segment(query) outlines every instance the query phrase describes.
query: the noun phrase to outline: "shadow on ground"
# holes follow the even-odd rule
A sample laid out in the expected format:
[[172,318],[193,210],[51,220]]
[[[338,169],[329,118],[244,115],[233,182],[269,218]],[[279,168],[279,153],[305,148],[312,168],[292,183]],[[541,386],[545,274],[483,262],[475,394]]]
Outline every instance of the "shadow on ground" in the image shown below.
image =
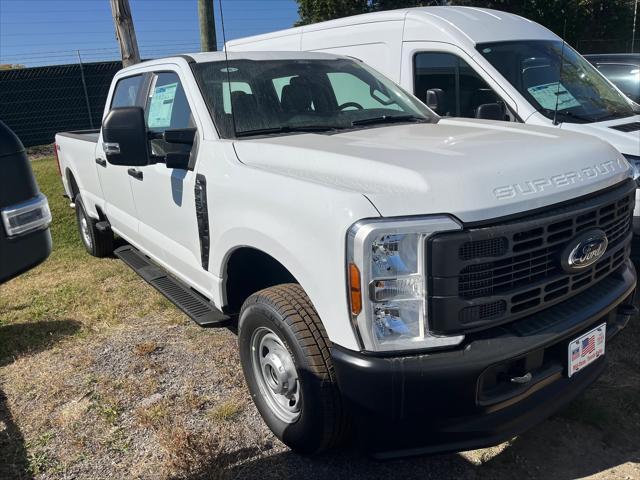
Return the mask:
[[378,463],[357,450],[344,450],[315,457],[304,457],[288,451],[275,453],[245,450],[219,456],[212,456],[205,467],[187,478],[191,480],[218,479],[318,479],[335,480],[345,478],[351,480],[368,479],[433,479],[508,480],[519,478],[566,480],[595,476],[599,478],[640,478],[640,383],[640,357],[637,352],[637,344],[640,340],[640,319],[635,317],[620,336],[612,341],[608,351],[608,365],[603,375],[580,396],[555,416],[523,434],[501,449],[463,454],[427,456]]
[[[37,353],[51,347],[57,342],[73,334],[79,330],[81,324],[73,320],[58,320],[6,325],[0,325],[0,368],[10,363],[16,358],[24,355]],[[0,479],[25,480],[33,478],[29,471],[29,465],[28,454],[23,436],[13,419],[8,404],[6,396],[0,388]],[[2,386],[0,376],[0,387]]]

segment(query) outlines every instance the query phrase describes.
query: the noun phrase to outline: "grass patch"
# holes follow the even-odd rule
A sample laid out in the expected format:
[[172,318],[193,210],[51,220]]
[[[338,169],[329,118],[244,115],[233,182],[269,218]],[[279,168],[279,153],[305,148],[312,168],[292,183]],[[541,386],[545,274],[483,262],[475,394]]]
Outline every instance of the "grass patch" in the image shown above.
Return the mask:
[[231,421],[235,419],[242,411],[244,407],[242,403],[236,400],[230,400],[222,403],[213,408],[209,413],[209,415],[212,419],[220,421]]
[[0,365],[24,353],[37,351],[69,336],[85,335],[116,325],[129,317],[141,317],[149,315],[162,315],[180,322],[185,318],[172,305],[147,285],[131,270],[115,258],[97,259],[87,254],[80,240],[75,221],[75,214],[67,199],[63,197],[63,187],[53,158],[45,158],[31,162],[41,190],[48,198],[53,218],[51,229],[53,240],[53,251],[49,259],[39,267],[0,287],[0,334],[5,340],[0,345]]

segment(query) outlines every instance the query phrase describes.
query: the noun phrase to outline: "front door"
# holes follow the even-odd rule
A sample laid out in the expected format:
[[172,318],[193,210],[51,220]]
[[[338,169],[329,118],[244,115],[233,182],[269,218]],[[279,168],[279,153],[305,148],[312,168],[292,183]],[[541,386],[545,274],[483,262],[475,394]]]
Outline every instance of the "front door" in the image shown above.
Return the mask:
[[[138,169],[142,175],[130,180],[139,223],[140,247],[178,276],[195,287],[207,285],[207,273],[202,264],[195,201],[196,173],[191,169],[168,168],[162,158],[168,153],[190,153],[192,167],[197,153],[197,139],[194,146],[168,143],[161,139],[151,140],[151,151],[156,163]],[[173,129],[195,128],[196,125],[182,81],[177,73],[172,71],[155,72],[151,79],[148,96],[145,102],[145,116],[149,132],[157,137],[166,130]]]

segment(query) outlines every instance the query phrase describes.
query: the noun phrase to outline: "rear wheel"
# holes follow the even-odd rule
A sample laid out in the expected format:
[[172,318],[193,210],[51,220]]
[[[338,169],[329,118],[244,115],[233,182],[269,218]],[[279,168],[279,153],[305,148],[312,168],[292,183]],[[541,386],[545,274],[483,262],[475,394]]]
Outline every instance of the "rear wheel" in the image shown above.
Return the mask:
[[302,288],[296,284],[286,284],[269,288],[256,293],[246,300],[241,311],[238,332],[241,361],[246,381],[254,401],[264,420],[277,437],[294,450],[303,453],[315,453],[337,446],[346,439],[349,428],[344,402],[338,389],[331,359],[325,330],[313,306]]
[[75,199],[76,217],[81,240],[88,253],[96,257],[104,257],[112,254],[114,248],[113,243],[113,234],[110,229],[100,230],[96,228],[97,221],[89,216],[86,211],[82,198],[78,194]]

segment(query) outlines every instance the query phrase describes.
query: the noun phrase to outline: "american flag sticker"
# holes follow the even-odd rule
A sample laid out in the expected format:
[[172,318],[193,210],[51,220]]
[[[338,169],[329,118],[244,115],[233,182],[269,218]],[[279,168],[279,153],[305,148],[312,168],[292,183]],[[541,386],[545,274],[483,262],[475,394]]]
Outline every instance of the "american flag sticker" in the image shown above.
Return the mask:
[[595,350],[595,337],[590,335],[587,339],[583,340],[582,345],[582,357],[586,356],[591,353]]
[[569,343],[568,356],[568,373],[569,377],[578,372],[592,363],[605,354],[606,332],[606,324],[603,324]]

